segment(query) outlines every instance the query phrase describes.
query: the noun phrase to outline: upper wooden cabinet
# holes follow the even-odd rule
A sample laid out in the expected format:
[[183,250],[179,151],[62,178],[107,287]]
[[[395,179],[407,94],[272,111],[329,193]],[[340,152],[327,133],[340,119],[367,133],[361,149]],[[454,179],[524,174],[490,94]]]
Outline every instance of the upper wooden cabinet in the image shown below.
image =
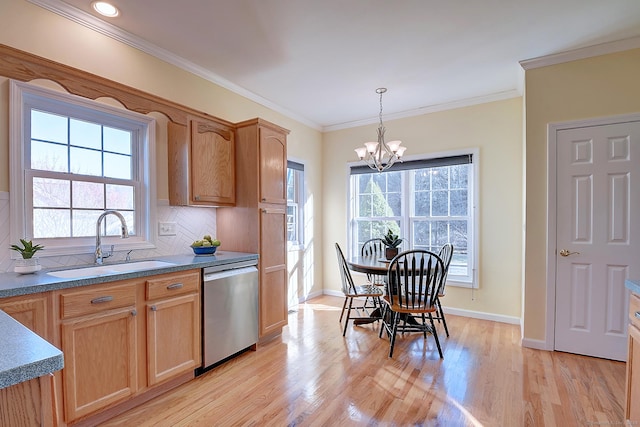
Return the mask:
[[281,130],[277,130],[270,127],[261,126],[257,128],[259,134],[258,139],[259,143],[260,179],[260,202],[265,203],[282,204],[286,204],[287,200],[286,189],[286,135]]
[[200,118],[189,120],[188,126],[168,122],[168,145],[169,199],[171,205],[228,206],[234,206],[236,199],[235,164],[235,148],[234,133],[232,127],[213,121],[209,121]]

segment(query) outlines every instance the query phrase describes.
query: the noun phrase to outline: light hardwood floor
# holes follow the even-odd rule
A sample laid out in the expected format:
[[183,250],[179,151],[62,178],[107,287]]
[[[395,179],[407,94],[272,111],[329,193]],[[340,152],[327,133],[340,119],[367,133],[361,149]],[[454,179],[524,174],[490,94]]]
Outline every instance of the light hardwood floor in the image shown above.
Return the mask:
[[257,352],[246,352],[199,377],[195,380],[109,421],[104,426],[453,426],[578,426],[623,425],[625,363],[561,353],[534,350],[520,347],[520,330],[518,326],[449,315],[447,319],[451,337],[447,338],[440,326],[444,360],[440,360],[432,335],[425,342],[421,334],[410,334],[398,338],[393,360],[388,358],[388,340],[378,338],[379,325],[350,326],[344,339],[338,322],[342,298],[324,296],[300,305],[297,312],[292,314],[282,336],[260,347]]

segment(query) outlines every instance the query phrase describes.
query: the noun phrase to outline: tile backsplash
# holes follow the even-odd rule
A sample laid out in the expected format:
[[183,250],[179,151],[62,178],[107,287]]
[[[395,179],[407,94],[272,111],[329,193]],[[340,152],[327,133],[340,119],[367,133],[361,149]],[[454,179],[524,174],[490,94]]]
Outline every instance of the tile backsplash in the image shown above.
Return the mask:
[[[204,234],[210,234],[215,235],[216,229],[216,208],[188,207],[181,207],[169,206],[168,200],[158,200],[156,216],[158,222],[176,222],[176,236],[158,236],[156,240],[156,248],[145,250],[134,250],[131,254],[131,259],[139,259],[160,256],[192,253],[189,246],[194,240],[201,239]],[[9,192],[0,192],[0,272],[12,271],[15,261],[11,259],[10,246],[10,219]],[[83,255],[40,257],[40,261],[44,268],[50,268],[90,264],[93,263],[93,254],[81,254]],[[113,258],[108,261],[124,260],[126,252],[114,252]],[[158,223],[152,225],[157,230]]]

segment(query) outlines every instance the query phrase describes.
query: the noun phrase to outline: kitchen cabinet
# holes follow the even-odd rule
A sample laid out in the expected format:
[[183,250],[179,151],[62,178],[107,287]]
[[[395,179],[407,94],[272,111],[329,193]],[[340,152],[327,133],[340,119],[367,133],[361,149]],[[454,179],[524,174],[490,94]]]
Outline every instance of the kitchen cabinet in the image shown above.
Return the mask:
[[185,273],[176,273],[153,279],[147,280],[146,285],[147,339],[147,356],[148,384],[152,386],[182,373],[192,370],[201,365],[200,336],[200,271]]
[[61,340],[65,361],[63,372],[63,386],[65,418],[68,422],[97,411],[133,395],[137,390],[137,376],[136,291],[137,283],[133,281],[124,281],[117,284],[91,286],[77,290],[68,290],[59,292],[61,323]]
[[[0,426],[50,426],[55,425],[54,421],[58,418],[55,404],[53,375],[47,375],[42,377],[29,380],[0,390]],[[51,312],[50,307],[50,297],[48,293],[40,293],[23,296],[12,297],[0,300],[0,309],[37,334],[51,342],[50,326],[49,317]]]
[[627,367],[626,390],[626,405],[625,418],[635,425],[640,423],[640,296],[632,292],[630,299],[630,318],[631,322],[628,327],[628,352]]
[[222,208],[217,210],[217,235],[225,249],[234,251],[259,253],[259,329],[261,338],[278,333],[287,323],[287,283],[286,244],[286,139],[289,131],[274,124],[258,118],[236,124],[236,183],[238,189],[235,208]]
[[23,427],[43,427],[54,426],[57,418],[54,411],[52,394],[53,386],[53,375],[47,375],[42,377],[29,380],[0,390],[0,426]]
[[59,308],[59,324],[62,350],[65,357],[65,366],[62,372],[65,421],[69,423],[88,417],[152,390],[163,387],[172,380],[182,376],[192,377],[201,360],[200,311],[200,269],[197,269],[56,291],[53,299]]
[[188,205],[201,206],[231,206],[235,204],[236,194],[235,169],[235,137],[232,125],[225,122],[199,118],[189,120],[187,126],[171,122],[168,125],[168,150],[169,196],[170,204],[180,206]]
[[5,312],[35,333],[50,342],[52,342],[49,328],[50,326],[48,320],[50,312],[49,305],[49,295],[46,293],[39,293],[23,296],[12,297],[0,300],[0,309]]

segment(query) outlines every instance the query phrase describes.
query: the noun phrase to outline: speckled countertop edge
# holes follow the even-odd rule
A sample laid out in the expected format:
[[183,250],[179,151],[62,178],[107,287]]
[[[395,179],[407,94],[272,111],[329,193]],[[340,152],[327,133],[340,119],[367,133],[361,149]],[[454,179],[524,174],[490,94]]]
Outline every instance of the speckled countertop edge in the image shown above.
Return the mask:
[[[258,260],[258,254],[219,251],[211,256],[178,255],[174,256],[155,257],[153,260],[169,262],[175,265],[160,268],[124,273],[111,274],[95,277],[87,277],[76,279],[64,279],[45,274],[52,270],[42,270],[33,274],[22,275],[15,273],[0,273],[0,298],[24,295],[55,290],[64,289],[180,271],[217,266],[239,262]],[[64,359],[61,351],[15,320],[11,316],[0,310],[0,360],[0,389],[57,371],[64,367]],[[76,266],[71,268],[81,268],[86,266]],[[131,260],[135,262],[144,260]]]
[[5,313],[0,310],[0,329],[2,333],[0,340],[0,388],[4,388],[54,372],[63,368],[64,362],[63,355],[61,351]]
[[625,282],[625,286],[634,293],[640,295],[640,280],[626,280]]

